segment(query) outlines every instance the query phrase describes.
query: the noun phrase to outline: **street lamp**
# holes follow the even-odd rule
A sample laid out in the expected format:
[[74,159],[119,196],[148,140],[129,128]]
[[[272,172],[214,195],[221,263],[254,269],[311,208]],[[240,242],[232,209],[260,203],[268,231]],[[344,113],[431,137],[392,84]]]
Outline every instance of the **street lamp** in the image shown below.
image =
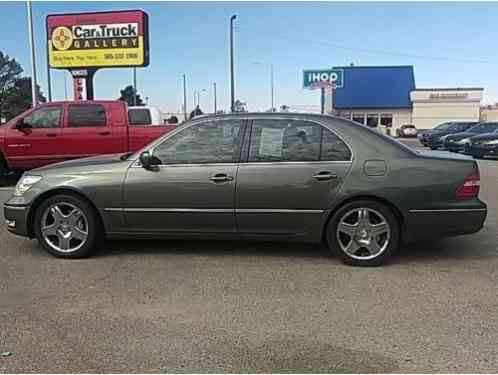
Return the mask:
[[233,23],[237,16],[235,14],[230,17],[230,62],[231,84],[231,112],[235,112],[235,97],[234,76],[234,50],[233,29]]

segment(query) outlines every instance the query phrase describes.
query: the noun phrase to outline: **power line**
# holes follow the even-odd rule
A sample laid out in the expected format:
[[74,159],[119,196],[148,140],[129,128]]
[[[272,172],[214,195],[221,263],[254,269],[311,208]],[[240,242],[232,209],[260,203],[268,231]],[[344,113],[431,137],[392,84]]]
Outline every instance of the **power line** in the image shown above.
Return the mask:
[[[416,59],[420,59],[436,61],[443,61],[461,63],[469,63],[488,64],[491,62],[484,60],[480,60],[458,59],[445,57],[429,56],[405,53],[401,52],[395,52],[384,50],[369,49],[350,47],[330,42],[296,38],[295,36],[289,36],[277,33],[272,31],[270,36],[295,42],[299,41],[308,45],[312,44],[320,46],[335,47],[333,48],[341,49],[358,53],[385,55],[401,57],[407,57]],[[260,33],[245,27],[237,26],[236,28],[253,34]]]

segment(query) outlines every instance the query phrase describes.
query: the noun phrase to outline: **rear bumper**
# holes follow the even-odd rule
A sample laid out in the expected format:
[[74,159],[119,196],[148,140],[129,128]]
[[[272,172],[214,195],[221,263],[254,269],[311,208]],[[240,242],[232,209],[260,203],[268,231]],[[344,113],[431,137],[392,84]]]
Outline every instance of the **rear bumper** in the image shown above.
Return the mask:
[[29,236],[28,223],[29,206],[16,205],[12,205],[4,204],[4,215],[7,228],[11,233],[21,236],[27,237]]
[[487,208],[485,204],[479,201],[479,204],[474,207],[464,208],[434,209],[435,210],[425,209],[418,210],[416,209],[410,210],[406,218],[406,242],[411,242],[427,238],[431,238],[455,236],[475,233],[482,229],[487,215]]

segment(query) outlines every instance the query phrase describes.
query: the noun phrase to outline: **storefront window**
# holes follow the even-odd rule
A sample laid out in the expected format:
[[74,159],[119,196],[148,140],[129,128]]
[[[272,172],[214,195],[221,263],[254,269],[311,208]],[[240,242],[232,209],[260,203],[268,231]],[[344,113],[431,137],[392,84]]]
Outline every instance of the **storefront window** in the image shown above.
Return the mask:
[[388,127],[392,127],[393,123],[393,114],[383,113],[380,115],[380,124],[383,126]]
[[361,124],[364,124],[364,114],[353,113],[352,118],[352,120]]
[[377,113],[370,113],[368,114],[367,115],[367,126],[372,127],[377,127],[378,125],[378,123],[379,117]]

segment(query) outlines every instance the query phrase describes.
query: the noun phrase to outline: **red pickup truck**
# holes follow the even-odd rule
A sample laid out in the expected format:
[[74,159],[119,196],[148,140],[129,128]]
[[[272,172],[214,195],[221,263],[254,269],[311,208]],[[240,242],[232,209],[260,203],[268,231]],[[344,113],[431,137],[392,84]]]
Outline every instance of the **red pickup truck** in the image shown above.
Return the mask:
[[153,125],[130,124],[126,102],[120,101],[86,101],[82,102],[53,102],[42,104],[21,114],[5,124],[0,126],[0,173],[11,170],[26,170],[61,161],[101,154],[120,153],[137,150],[158,137],[176,128],[176,125],[165,125],[161,124]]

